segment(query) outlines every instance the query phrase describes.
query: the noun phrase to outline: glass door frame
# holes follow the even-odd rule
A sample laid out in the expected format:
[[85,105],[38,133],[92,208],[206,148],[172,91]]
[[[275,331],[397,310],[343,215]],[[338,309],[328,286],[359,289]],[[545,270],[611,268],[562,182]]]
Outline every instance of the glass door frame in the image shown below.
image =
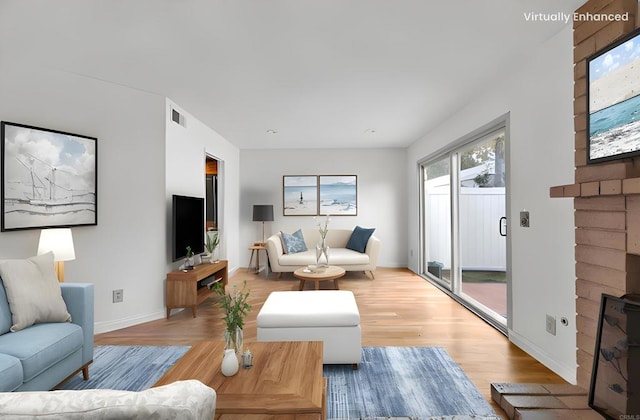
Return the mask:
[[[512,323],[511,266],[510,203],[510,170],[509,147],[510,141],[509,114],[506,114],[488,124],[418,162],[419,204],[419,271],[420,275],[504,334],[507,335]],[[507,235],[506,244],[507,319],[495,316],[494,311],[464,294],[462,290],[462,276],[460,246],[460,217],[459,204],[460,184],[458,175],[460,160],[458,156],[462,148],[483,141],[486,137],[499,130],[505,130],[505,172],[506,176],[505,191],[505,210]],[[425,167],[448,157],[450,164],[450,174],[451,238],[451,274],[449,284],[429,273],[427,263],[429,258],[425,243],[427,235],[425,200]]]

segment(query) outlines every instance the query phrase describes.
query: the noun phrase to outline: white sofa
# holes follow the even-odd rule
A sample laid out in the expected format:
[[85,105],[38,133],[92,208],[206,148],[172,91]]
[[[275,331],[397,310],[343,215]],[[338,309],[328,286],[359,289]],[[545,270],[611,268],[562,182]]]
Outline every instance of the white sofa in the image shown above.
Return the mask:
[[[361,271],[368,272],[373,279],[376,267],[381,245],[381,241],[373,235],[369,239],[364,253],[347,249],[346,245],[353,231],[348,229],[329,229],[325,241],[329,248],[329,264],[339,266],[348,271]],[[271,271],[278,273],[278,279],[282,272],[292,272],[299,268],[316,263],[316,245],[321,239],[319,231],[315,229],[302,231],[308,251],[290,254],[285,254],[280,232],[274,234],[268,238],[266,244]]]
[[196,380],[185,380],[138,392],[102,389],[23,392],[0,393],[0,419],[14,420],[29,419],[67,420],[102,419],[109,420],[146,419],[167,420],[171,419],[190,420],[209,420],[215,418],[216,394],[213,389]]

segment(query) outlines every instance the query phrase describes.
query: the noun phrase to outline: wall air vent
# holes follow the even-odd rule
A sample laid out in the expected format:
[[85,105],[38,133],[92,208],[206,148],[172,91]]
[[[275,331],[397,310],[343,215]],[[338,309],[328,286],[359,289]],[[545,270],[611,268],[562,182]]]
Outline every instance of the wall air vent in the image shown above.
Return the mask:
[[171,120],[176,123],[186,128],[186,124],[185,117],[176,110],[172,108],[171,111]]

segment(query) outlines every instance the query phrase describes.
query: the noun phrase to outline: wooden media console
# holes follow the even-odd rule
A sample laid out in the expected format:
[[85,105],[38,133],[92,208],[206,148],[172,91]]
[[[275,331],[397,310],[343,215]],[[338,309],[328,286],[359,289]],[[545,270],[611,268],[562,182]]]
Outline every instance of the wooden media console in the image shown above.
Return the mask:
[[222,260],[216,263],[204,263],[196,266],[190,270],[178,270],[167,273],[166,296],[167,320],[170,316],[172,308],[191,308],[194,319],[197,314],[197,305],[215,293],[207,287],[212,283],[220,281],[226,286],[228,282],[228,264],[227,260]]

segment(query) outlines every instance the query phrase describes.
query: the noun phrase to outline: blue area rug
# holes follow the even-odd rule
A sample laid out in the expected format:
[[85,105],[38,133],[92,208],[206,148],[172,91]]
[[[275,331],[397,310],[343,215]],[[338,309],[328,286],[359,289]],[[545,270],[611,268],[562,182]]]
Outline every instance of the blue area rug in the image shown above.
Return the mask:
[[84,381],[80,373],[75,376],[59,389],[109,389],[135,391],[147,389],[157,382],[167,370],[177,362],[191,346],[95,346],[94,351],[94,361],[89,368],[89,381]]
[[[327,408],[327,419],[374,419],[406,416],[412,419],[498,419],[492,408],[444,349],[439,347],[363,347],[363,359],[358,370],[352,370],[351,365],[324,365],[324,374],[328,379]],[[79,373],[60,389],[111,389],[137,391],[150,388],[172,366],[186,353],[190,346],[97,346],[94,350],[94,361],[90,368],[90,380],[84,381]]]
[[363,347],[363,358],[358,370],[352,370],[351,365],[324,365],[324,376],[328,377],[327,417],[335,419],[353,419],[395,416],[407,416],[418,419],[439,418],[499,418],[488,403],[458,365],[454,362],[443,348],[437,347]]

